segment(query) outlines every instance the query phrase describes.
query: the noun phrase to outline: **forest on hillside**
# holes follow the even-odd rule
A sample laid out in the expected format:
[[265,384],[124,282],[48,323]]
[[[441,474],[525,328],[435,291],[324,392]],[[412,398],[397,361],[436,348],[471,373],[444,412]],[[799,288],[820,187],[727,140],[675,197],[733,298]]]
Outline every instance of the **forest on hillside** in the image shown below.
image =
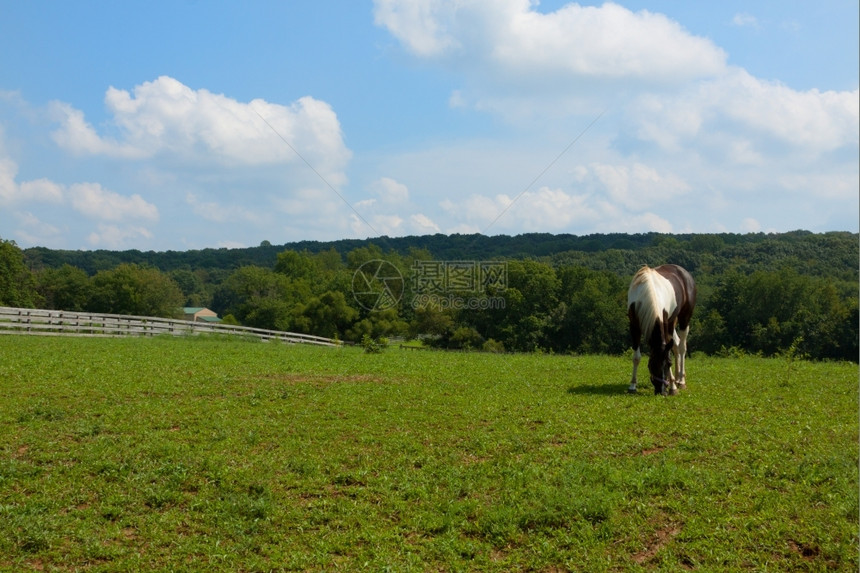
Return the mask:
[[276,246],[266,241],[254,248],[156,252],[128,251],[70,251],[41,248],[19,249],[14,242],[0,240],[0,305],[155,316],[176,316],[183,306],[209,307],[231,323],[359,341],[366,338],[406,337],[444,348],[571,353],[623,353],[629,347],[625,297],[630,278],[642,264],[676,263],[688,269],[697,281],[699,296],[689,344],[692,353],[790,355],[858,361],[858,262],[858,234],[843,232],[817,234],[798,231],[778,234],[605,234],[588,236],[535,234],[513,236],[445,235],[322,242],[307,241]]

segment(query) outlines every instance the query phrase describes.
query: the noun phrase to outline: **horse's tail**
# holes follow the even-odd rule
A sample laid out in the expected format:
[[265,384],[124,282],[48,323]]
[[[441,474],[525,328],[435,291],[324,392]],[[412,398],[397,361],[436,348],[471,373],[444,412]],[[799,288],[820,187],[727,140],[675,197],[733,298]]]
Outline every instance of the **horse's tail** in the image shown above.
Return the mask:
[[641,330],[645,338],[649,339],[658,320],[663,319],[657,293],[657,288],[654,282],[657,272],[645,265],[635,274],[628,291],[628,309],[631,304],[635,305],[635,310]]

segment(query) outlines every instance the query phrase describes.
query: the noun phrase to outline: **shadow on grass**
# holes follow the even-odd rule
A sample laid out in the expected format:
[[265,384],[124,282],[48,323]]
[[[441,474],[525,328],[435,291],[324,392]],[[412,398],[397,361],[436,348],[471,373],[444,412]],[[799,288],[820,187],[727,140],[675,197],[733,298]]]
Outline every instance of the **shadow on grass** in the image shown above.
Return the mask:
[[585,384],[572,386],[568,388],[567,393],[573,395],[586,395],[609,396],[640,396],[647,394],[641,390],[635,394],[629,394],[627,391],[628,386],[625,384]]

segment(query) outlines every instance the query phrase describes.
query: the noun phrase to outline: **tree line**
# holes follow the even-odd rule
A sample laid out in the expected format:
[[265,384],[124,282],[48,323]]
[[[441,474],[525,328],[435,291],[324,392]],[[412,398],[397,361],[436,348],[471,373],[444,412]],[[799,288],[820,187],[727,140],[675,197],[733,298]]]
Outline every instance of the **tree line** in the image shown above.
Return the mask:
[[[454,349],[620,354],[629,348],[625,297],[630,278],[642,264],[678,263],[691,271],[699,286],[699,300],[692,326],[690,351],[712,354],[748,353],[769,356],[790,352],[816,359],[858,360],[858,242],[857,234],[796,232],[772,235],[668,235],[662,234],[573,236],[536,234],[507,237],[460,235],[291,244],[278,247],[265,243],[254,249],[156,253],[19,249],[13,242],[0,240],[0,305],[170,317],[178,316],[183,306],[208,306],[229,322],[356,341],[384,337],[420,338],[427,344]],[[390,271],[383,277],[366,276],[360,269],[376,269],[383,260]],[[482,282],[481,271],[496,272],[492,282]],[[441,285],[442,273],[450,273],[451,284]]]

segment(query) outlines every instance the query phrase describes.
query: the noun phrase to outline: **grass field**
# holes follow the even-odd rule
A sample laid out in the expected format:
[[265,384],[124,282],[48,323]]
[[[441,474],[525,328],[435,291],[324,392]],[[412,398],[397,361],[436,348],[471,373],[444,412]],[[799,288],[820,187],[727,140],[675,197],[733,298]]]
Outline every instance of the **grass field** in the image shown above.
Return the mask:
[[216,339],[84,339],[0,336],[0,570],[446,571],[858,571],[858,366],[756,358],[718,359],[694,356],[688,363],[689,389],[676,397],[654,396],[646,383],[636,396],[625,395],[631,368],[627,358],[416,352],[392,348],[376,356],[355,348],[334,349]]

